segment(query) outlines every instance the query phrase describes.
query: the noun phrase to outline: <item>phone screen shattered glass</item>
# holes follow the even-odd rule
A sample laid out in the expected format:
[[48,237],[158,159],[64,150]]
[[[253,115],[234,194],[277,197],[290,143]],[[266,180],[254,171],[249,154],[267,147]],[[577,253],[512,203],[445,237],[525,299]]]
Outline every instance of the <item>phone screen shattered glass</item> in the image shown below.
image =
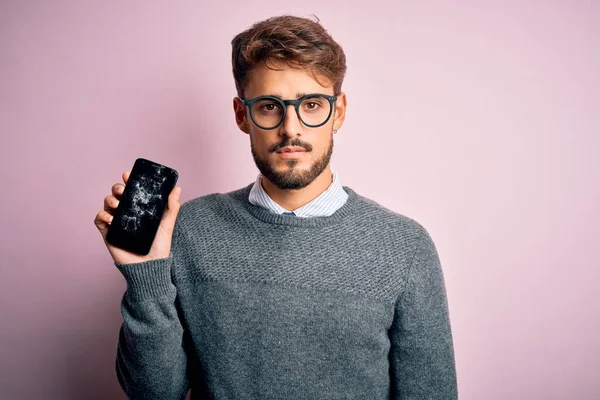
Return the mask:
[[131,232],[142,228],[146,220],[159,218],[163,210],[158,207],[164,206],[163,199],[163,187],[168,178],[163,174],[164,170],[164,166],[148,166],[154,170],[152,174],[144,174],[132,179],[134,181],[128,181],[128,185],[131,185],[130,198],[130,207],[124,210],[121,221],[122,227],[125,230]]

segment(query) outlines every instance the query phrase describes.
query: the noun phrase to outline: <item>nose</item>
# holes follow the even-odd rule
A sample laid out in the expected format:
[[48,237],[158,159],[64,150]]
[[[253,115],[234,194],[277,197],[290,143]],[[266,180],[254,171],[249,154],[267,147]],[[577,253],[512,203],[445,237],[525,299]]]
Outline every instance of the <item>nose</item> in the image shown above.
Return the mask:
[[281,125],[279,130],[280,135],[284,136],[293,137],[299,135],[302,131],[302,123],[299,118],[294,105],[289,104],[291,105],[287,105],[286,114],[284,120]]

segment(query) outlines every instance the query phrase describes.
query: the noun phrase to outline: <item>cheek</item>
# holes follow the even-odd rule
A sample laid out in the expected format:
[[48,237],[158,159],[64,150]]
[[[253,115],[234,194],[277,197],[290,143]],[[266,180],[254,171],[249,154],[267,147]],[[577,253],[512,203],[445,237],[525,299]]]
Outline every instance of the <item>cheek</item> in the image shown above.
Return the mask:
[[262,154],[268,154],[269,152],[268,150],[272,144],[265,135],[260,132],[252,132],[251,130],[250,137],[251,143],[257,153]]
[[329,130],[325,130],[321,132],[319,132],[319,136],[315,138],[315,139],[312,143],[313,147],[313,151],[320,154],[324,152],[329,148],[332,138]]

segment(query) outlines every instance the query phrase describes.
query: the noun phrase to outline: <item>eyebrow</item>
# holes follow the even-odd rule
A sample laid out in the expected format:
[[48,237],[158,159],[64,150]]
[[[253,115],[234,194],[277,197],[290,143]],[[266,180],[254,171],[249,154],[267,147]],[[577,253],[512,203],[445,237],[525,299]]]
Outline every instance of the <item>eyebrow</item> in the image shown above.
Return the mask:
[[[267,96],[278,97],[276,98],[283,99],[283,96],[281,94],[277,93],[270,93],[272,94],[267,94]],[[296,99],[298,99],[306,95],[308,93],[297,93],[296,95]]]

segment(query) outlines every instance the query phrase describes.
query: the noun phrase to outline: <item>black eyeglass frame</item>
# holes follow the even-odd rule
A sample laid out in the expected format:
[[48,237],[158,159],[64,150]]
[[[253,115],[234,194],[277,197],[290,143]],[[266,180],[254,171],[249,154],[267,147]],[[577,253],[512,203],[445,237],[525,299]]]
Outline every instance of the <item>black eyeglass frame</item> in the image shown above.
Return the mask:
[[[277,97],[268,95],[260,96],[247,100],[241,99],[246,107],[248,106],[251,118],[255,125],[264,130],[272,130],[277,128],[282,124],[285,119],[288,105],[294,105],[296,113],[300,121],[306,126],[312,128],[316,128],[322,126],[328,122],[333,112],[338,95],[330,95],[319,93],[310,93],[312,94],[307,94],[295,100],[283,100]],[[299,110],[299,106],[305,99],[314,97],[322,97],[329,101],[330,105],[329,113],[326,119],[322,123],[315,125],[307,124],[300,115]],[[257,123],[252,112],[252,107],[255,102],[260,100],[264,100],[267,99],[273,100],[279,103],[282,107],[283,112],[282,117],[279,123],[273,127],[267,128]]]

